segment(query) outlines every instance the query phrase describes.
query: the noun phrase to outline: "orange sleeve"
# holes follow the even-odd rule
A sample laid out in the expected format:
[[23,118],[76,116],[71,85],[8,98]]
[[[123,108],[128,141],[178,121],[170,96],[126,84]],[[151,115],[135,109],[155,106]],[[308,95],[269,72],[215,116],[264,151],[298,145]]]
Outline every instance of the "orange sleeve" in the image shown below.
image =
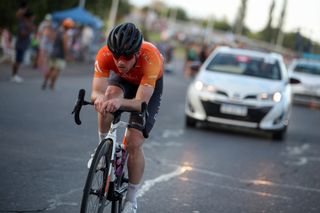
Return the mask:
[[148,63],[144,64],[146,65],[140,84],[141,85],[149,85],[153,87],[155,87],[156,81],[162,76],[163,72],[163,58],[159,51],[156,49],[154,49],[151,54],[147,54],[149,55]]
[[107,46],[105,46],[100,49],[97,54],[94,66],[94,77],[97,78],[102,78],[100,77],[108,78],[110,74],[110,72],[107,66],[108,66],[108,58],[109,52]]

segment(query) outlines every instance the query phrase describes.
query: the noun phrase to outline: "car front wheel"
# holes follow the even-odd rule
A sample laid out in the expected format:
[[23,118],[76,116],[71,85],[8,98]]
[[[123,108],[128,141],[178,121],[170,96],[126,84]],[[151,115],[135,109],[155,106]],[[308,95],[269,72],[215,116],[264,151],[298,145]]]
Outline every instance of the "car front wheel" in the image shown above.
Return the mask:
[[285,138],[286,132],[286,128],[284,128],[284,129],[276,131],[275,130],[272,134],[272,139],[276,141],[281,141]]
[[185,123],[186,127],[195,127],[197,122],[197,120],[190,117],[191,116],[186,115],[185,119]]

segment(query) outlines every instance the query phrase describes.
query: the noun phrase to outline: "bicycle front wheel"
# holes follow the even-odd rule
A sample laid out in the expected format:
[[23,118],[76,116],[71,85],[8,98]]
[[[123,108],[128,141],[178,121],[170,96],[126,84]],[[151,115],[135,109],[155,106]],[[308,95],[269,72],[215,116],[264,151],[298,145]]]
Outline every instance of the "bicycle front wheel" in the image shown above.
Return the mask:
[[91,164],[83,192],[83,195],[81,204],[81,208],[80,213],[102,213],[104,209],[109,203],[106,196],[110,180],[108,177],[109,171],[111,167],[112,141],[108,140],[103,140],[99,145],[96,151]]

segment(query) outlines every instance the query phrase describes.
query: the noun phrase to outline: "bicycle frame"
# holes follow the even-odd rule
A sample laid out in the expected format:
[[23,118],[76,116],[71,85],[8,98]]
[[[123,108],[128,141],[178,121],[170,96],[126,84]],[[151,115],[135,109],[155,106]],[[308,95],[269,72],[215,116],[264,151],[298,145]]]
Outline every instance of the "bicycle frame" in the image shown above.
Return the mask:
[[[111,122],[111,126],[107,135],[104,139],[104,140],[108,140],[112,141],[112,151],[111,155],[110,168],[108,176],[109,181],[106,182],[112,184],[116,179],[116,164],[115,160],[116,152],[116,148],[118,147],[122,149],[126,150],[125,144],[124,143],[120,144],[119,143],[117,140],[117,130],[119,127],[122,128],[126,128],[128,125],[128,123],[123,121],[120,121],[120,120],[116,123]],[[104,195],[107,196],[108,191],[109,187],[109,184],[106,184],[105,193]],[[125,132],[123,139],[125,140],[125,136],[126,134]]]

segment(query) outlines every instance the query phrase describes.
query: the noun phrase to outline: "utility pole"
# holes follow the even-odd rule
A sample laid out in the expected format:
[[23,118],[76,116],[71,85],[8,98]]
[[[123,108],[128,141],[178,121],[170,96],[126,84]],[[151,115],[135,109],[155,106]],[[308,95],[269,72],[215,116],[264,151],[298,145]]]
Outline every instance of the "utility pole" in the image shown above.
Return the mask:
[[284,0],[284,2],[280,17],[278,28],[278,33],[276,41],[276,45],[278,46],[282,46],[284,37],[283,28],[284,23],[286,15],[287,4],[287,0]]
[[85,6],[85,4],[86,0],[79,0],[79,7],[84,8]]
[[109,15],[108,26],[108,28],[106,34],[108,35],[112,28],[114,27],[116,19],[119,2],[119,0],[112,0],[112,3]]
[[211,16],[208,20],[208,21],[205,31],[204,39],[204,43],[207,44],[211,43],[212,33],[214,25],[214,16]]
[[274,43],[273,38],[272,27],[273,13],[275,6],[275,0],[273,0],[269,10],[269,16],[267,24],[265,28],[265,38],[269,41],[267,42]]
[[176,20],[177,14],[177,9],[174,9],[174,8],[170,10],[169,19],[169,24],[171,29],[174,29],[175,27]]
[[241,0],[241,4],[238,11],[237,19],[235,23],[235,34],[240,35],[242,35],[243,29],[244,21],[246,14],[247,0]]

